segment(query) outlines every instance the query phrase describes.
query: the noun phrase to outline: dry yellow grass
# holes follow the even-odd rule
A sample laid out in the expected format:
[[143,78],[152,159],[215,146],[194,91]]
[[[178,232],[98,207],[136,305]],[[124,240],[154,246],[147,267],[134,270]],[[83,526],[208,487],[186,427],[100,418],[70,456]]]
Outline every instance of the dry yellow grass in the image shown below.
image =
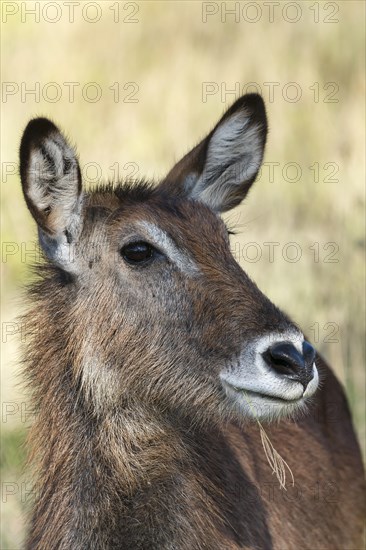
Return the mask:
[[[19,448],[24,432],[21,403],[25,398],[18,386],[19,336],[8,336],[16,328],[11,325],[20,309],[19,288],[27,279],[30,256],[24,257],[24,245],[31,249],[36,230],[23,202],[16,170],[18,145],[24,127],[30,118],[41,114],[55,120],[77,143],[87,179],[113,179],[118,162],[120,177],[138,169],[138,174],[158,178],[210,128],[237,92],[245,91],[251,81],[259,86],[267,103],[270,131],[264,170],[245,204],[228,216],[230,223],[239,228],[240,234],[233,238],[233,252],[240,253],[242,265],[272,300],[292,315],[334,367],[347,390],[359,434],[364,444],[364,327],[364,102],[364,2],[297,2],[297,9],[281,1],[270,23],[269,8],[259,1],[257,9],[242,1],[236,16],[224,13],[236,3],[206,2],[102,2],[98,4],[100,12],[82,2],[75,7],[74,22],[69,22],[69,8],[59,1],[59,9],[39,2],[39,22],[25,10],[35,6],[36,2],[2,2],[2,29],[2,201],[3,279],[3,325],[2,400],[10,414],[2,421],[3,447],[3,529],[1,548],[19,548],[24,535],[24,521],[21,516],[27,494],[20,477],[22,454]],[[92,102],[95,92],[101,93],[100,100]],[[277,243],[270,258],[270,244]],[[289,260],[302,253],[296,263]],[[74,85],[74,100],[69,96]]]

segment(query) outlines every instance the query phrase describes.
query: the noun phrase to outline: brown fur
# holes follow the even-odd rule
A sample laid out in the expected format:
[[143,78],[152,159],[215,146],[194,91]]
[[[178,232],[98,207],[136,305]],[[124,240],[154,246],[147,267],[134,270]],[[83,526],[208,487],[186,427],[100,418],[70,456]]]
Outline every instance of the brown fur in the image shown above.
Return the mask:
[[[82,228],[78,233],[75,260],[77,275],[46,259],[45,265],[36,268],[41,278],[30,289],[34,305],[27,317],[28,339],[26,372],[38,415],[29,437],[38,490],[27,545],[27,549],[162,549],[197,550],[254,549],[357,549],[361,547],[364,502],[362,462],[344,393],[334,375],[319,357],[316,361],[323,381],[305,416],[266,425],[272,443],[292,468],[296,487],[282,491],[265,458],[257,424],[239,416],[225,397],[218,378],[221,366],[237,353],[242,342],[275,329],[284,332],[294,324],[265,297],[232,258],[225,225],[209,207],[174,192],[174,170],[161,186],[106,186],[85,195],[82,208]],[[172,264],[156,262],[151,268],[151,275],[125,267],[119,253],[121,236],[135,233],[138,220],[150,221],[167,231],[180,250],[185,250],[199,268],[199,277],[188,277]],[[42,225],[47,229],[47,218],[42,217]]]

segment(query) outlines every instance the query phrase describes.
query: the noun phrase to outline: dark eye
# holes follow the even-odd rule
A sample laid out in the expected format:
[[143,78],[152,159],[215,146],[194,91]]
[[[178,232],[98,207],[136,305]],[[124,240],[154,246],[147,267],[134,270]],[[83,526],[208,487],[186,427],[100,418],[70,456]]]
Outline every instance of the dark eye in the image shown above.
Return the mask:
[[145,263],[153,258],[156,249],[149,244],[142,241],[127,244],[120,251],[123,258],[126,262],[132,265]]

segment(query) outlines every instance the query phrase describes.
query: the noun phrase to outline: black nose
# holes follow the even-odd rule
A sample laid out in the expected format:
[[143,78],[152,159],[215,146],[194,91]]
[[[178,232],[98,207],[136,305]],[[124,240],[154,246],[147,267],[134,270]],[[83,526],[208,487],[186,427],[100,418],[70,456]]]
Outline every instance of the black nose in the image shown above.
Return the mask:
[[285,376],[293,380],[299,381],[305,389],[313,377],[313,365],[315,358],[316,352],[312,345],[306,341],[303,342],[302,347],[302,352],[301,354],[292,342],[278,342],[269,347],[267,351],[262,355],[269,365],[280,374]]

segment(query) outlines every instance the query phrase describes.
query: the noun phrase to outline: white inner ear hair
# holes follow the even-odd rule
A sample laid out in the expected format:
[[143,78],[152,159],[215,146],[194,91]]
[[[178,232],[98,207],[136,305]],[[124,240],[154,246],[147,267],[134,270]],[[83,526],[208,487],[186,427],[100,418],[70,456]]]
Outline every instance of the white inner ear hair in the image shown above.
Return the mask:
[[217,129],[210,140],[205,167],[192,192],[192,197],[203,199],[202,192],[208,187],[213,185],[217,188],[216,193],[225,186],[237,186],[250,179],[255,175],[261,164],[263,153],[263,140],[260,133],[260,124],[249,125],[249,118],[244,111],[235,114],[221,124]]
[[[34,204],[39,210],[43,210],[49,207],[61,207],[65,219],[69,216],[73,210],[77,199],[78,189],[78,176],[77,163],[74,152],[60,136],[56,135],[44,141],[41,148],[36,149],[31,152],[28,180],[29,184],[28,191],[28,196]],[[67,169],[65,172],[65,165]]]

